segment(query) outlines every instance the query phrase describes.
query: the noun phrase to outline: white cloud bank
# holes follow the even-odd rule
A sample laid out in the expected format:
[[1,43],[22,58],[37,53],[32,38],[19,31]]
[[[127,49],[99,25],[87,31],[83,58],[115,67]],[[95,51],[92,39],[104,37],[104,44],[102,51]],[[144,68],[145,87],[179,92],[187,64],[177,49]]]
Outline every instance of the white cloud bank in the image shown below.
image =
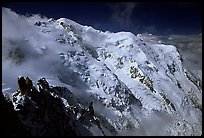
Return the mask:
[[57,42],[52,38],[47,37],[40,31],[38,29],[34,24],[37,21],[42,21],[47,20],[45,17],[43,18],[38,15],[33,15],[29,17],[19,15],[7,8],[2,8],[2,81],[4,84],[2,90],[7,87],[13,88],[14,90],[17,89],[17,78],[20,76],[29,76],[34,82],[38,79],[39,75],[41,76],[52,75],[55,70],[55,64],[57,63],[57,59],[55,56],[56,52],[58,52]]
[[[45,76],[53,77],[57,77],[61,71],[61,77],[68,79],[66,81],[71,78],[71,75],[75,77],[75,80],[68,81],[69,84],[73,83],[72,81],[79,83],[80,88],[80,93],[79,94],[86,98],[85,93],[81,92],[85,89],[81,86],[86,83],[81,82],[73,72],[68,70],[64,73],[65,67],[60,66],[59,61],[59,57],[58,52],[65,52],[65,49],[56,42],[56,37],[51,35],[47,35],[41,31],[39,27],[34,25],[35,22],[39,20],[42,21],[47,20],[46,18],[42,18],[38,15],[34,15],[30,17],[20,16],[10,10],[11,9],[2,8],[2,57],[2,81],[4,84],[2,90],[8,88],[13,88],[14,90],[8,90],[14,92],[17,87],[17,78],[20,76],[28,76],[35,82],[41,77],[47,77]],[[171,124],[179,118],[173,117],[164,113],[160,113],[158,114],[153,112],[153,113],[144,116],[144,114],[140,115],[140,117],[137,117],[142,125],[140,128],[134,129],[131,131],[123,131],[119,132],[119,135],[167,135],[161,130],[166,128],[164,127],[170,127],[169,124]],[[101,111],[104,110],[101,108],[97,108]],[[84,100],[88,102],[88,99]],[[93,35],[88,34],[92,37]],[[68,49],[66,47],[66,52]]]

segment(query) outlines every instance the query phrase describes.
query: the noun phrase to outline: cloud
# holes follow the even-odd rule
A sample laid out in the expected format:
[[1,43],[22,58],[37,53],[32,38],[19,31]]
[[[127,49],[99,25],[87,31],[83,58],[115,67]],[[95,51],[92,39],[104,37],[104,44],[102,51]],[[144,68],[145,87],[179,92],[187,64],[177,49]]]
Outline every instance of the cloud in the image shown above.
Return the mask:
[[[112,12],[111,17],[110,15],[110,20],[115,28],[120,28],[118,29],[119,31],[123,30],[131,32],[136,34],[141,33],[145,33],[145,32],[154,34],[158,33],[158,29],[156,25],[155,24],[147,25],[147,21],[141,18],[142,17],[141,15],[135,16],[135,10],[137,6],[139,8],[142,4],[135,2],[119,2],[121,3],[111,4],[107,5],[109,6]],[[147,14],[149,14],[148,12]]]
[[[7,8],[2,8],[2,81],[5,85],[3,86],[13,88],[11,91],[17,89],[17,78],[20,76],[28,76],[34,81],[38,80],[37,76],[44,76],[49,74],[53,74],[55,66],[52,64],[56,64],[58,59],[54,55],[59,51],[57,46],[57,42],[51,38],[49,38],[42,33],[34,24],[38,20],[46,20],[38,15],[34,15],[30,17],[19,15]],[[46,47],[46,53],[43,53],[42,47]]]
[[141,117],[138,116],[138,120],[140,120],[140,124],[138,128],[136,128],[129,130],[123,130],[119,131],[118,136],[163,136],[167,135],[167,131],[171,125],[172,125],[175,118],[171,115],[165,112],[152,111],[147,115],[145,115],[145,114]]
[[128,26],[133,24],[132,21],[132,19],[131,18],[135,8],[135,6],[138,4],[134,2],[123,2],[121,3],[117,3],[113,5],[110,5],[111,11],[112,9],[111,21],[116,22],[114,23],[118,23],[122,26]]
[[[183,60],[183,64],[190,72],[194,74],[194,76],[201,80],[202,82],[202,33],[198,33],[200,34],[182,35],[173,34],[168,36],[157,37],[161,40],[166,44],[170,44],[176,46],[178,50],[181,55]],[[169,39],[170,38],[172,39]]]

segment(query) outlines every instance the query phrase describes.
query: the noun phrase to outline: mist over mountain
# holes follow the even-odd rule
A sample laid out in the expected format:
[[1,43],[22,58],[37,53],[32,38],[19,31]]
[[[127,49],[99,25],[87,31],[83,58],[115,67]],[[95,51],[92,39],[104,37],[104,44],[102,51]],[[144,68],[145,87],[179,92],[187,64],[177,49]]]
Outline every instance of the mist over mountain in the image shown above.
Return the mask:
[[182,57],[183,63],[184,65],[196,78],[201,80],[202,83],[202,33],[198,34],[188,35],[173,35],[165,36],[149,35],[146,33],[142,34],[160,43],[161,43],[173,45],[177,48]]
[[[182,48],[181,37],[172,36],[166,40],[150,34],[134,34],[130,32],[119,32],[115,33],[107,31],[105,32],[97,30],[90,26],[83,26],[76,22],[66,18],[57,19],[42,17],[38,15],[27,16],[18,14],[7,8],[2,8],[2,92],[4,96],[8,98],[11,104],[9,110],[14,110],[17,114],[18,119],[23,126],[21,130],[30,132],[25,135],[87,135],[150,135],[202,135],[202,88],[200,76],[203,72],[193,73],[190,67],[191,62],[184,62],[188,56],[178,50]],[[29,77],[33,85],[32,89],[22,93],[18,86],[19,80],[19,76]],[[200,47],[201,40],[194,39],[192,46]],[[95,113],[90,113],[91,100],[93,103],[92,107]],[[202,55],[202,46],[197,52]],[[200,65],[192,69],[200,70]],[[83,111],[87,105],[89,105],[88,110]],[[49,84],[48,88],[43,86],[43,84]],[[192,45],[189,41],[187,47]],[[84,119],[79,119],[82,115]],[[87,113],[85,117],[83,112]],[[197,41],[199,45],[195,44]]]
[[195,35],[173,35],[169,36],[168,40],[166,41],[167,43],[175,45],[178,49],[181,54],[182,55],[184,64],[194,75],[195,76],[202,81],[202,33]]

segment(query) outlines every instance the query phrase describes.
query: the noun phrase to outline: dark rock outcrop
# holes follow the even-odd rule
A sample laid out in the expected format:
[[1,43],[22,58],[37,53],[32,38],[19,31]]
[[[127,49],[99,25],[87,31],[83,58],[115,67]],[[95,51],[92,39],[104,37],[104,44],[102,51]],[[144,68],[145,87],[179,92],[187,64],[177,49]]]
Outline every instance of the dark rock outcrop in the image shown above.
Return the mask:
[[15,111],[12,102],[8,100],[6,100],[1,91],[0,94],[0,107],[1,121],[0,126],[1,131],[0,135],[3,136],[29,136],[30,134],[25,128],[25,127],[20,120],[17,113]]
[[[20,90],[14,92],[10,101],[6,101],[2,93],[1,93],[0,97],[1,101],[1,115],[3,115],[1,123],[3,132],[2,135],[9,136],[11,135],[22,136],[78,136],[82,135],[89,136],[94,134],[86,127],[96,127],[102,134],[104,133],[100,125],[99,118],[94,117],[93,101],[89,108],[81,107],[81,104],[77,97],[70,92],[67,88],[63,87],[54,87],[49,85],[45,78],[40,79],[38,82],[39,90],[32,86],[32,82],[28,77],[26,82],[26,84],[19,88],[27,91],[22,94]],[[82,110],[82,108],[87,110],[84,111],[84,115],[80,114]],[[79,118],[83,116],[83,120]]]

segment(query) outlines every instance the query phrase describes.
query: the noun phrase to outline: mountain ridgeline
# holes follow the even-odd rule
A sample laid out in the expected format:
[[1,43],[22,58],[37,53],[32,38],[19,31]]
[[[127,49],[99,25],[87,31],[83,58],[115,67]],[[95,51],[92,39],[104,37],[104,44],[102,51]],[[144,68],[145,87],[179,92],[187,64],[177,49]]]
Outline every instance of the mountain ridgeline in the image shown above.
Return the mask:
[[[150,39],[146,36],[139,34],[135,35],[129,32],[123,32],[113,33],[108,31],[104,32],[95,29],[89,26],[84,26],[65,18],[61,18],[57,20],[38,17],[34,16],[28,17],[21,16],[4,7],[2,10],[2,30],[8,32],[2,34],[2,46],[3,53],[2,58],[2,70],[3,74],[2,81],[2,91],[4,95],[10,95],[9,98],[13,106],[13,110],[18,114],[17,117],[28,132],[27,135],[103,135],[191,135],[202,135],[202,84],[187,70],[183,64],[182,58],[176,47],[172,45],[166,45]],[[17,86],[17,77],[22,76],[29,76],[30,79],[23,80],[25,89],[21,90],[21,85]],[[15,23],[11,23],[10,17]]]

